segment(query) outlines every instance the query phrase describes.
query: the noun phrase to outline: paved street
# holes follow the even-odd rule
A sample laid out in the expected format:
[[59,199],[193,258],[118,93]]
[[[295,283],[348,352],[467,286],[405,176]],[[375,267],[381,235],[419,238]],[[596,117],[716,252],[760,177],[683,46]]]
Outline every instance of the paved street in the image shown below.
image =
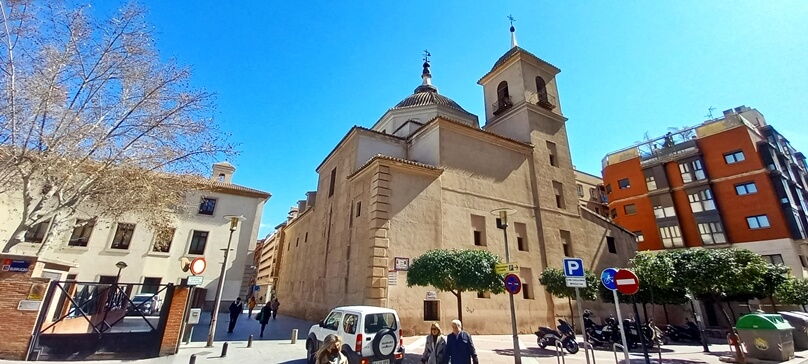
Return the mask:
[[[260,329],[260,323],[253,318],[249,317],[247,309],[238,319],[233,333],[227,333],[230,318],[228,313],[220,313],[217,320],[216,331],[214,341],[247,341],[249,336],[253,335],[255,341],[284,340],[289,340],[293,329],[298,329],[298,339],[305,339],[309,329],[313,323],[289,317],[278,315],[276,319],[270,320],[265,330],[264,337],[259,337]],[[202,316],[200,324],[194,327],[191,339],[192,342],[206,342],[210,324],[211,317],[210,312],[205,312]],[[260,310],[257,306],[253,312],[253,316],[257,314]]]

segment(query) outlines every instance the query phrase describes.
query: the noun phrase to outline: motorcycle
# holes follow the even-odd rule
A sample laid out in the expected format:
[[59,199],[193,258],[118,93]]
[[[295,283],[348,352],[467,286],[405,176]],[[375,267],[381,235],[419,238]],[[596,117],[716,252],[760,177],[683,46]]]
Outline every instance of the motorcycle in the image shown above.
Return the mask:
[[665,332],[664,332],[658,327],[654,324],[653,320],[649,320],[649,321],[643,324],[642,327],[643,332],[646,336],[647,341],[652,348],[654,344],[661,346],[664,345],[668,345],[668,338]]
[[688,319],[686,319],[686,326],[679,326],[668,324],[666,328],[666,334],[671,340],[676,341],[701,341],[700,331],[697,325]]
[[607,348],[611,348],[613,344],[621,342],[619,328],[617,327],[616,320],[611,316],[604,321],[603,325],[596,324],[591,318],[591,313],[587,310],[584,314],[584,324],[587,335],[587,341],[593,346]]
[[547,346],[552,345],[558,346],[559,342],[563,348],[571,354],[576,354],[579,350],[579,346],[576,340],[574,332],[571,326],[564,319],[558,319],[559,325],[557,326],[557,330],[544,326],[540,326],[536,332],[538,346],[543,349]]

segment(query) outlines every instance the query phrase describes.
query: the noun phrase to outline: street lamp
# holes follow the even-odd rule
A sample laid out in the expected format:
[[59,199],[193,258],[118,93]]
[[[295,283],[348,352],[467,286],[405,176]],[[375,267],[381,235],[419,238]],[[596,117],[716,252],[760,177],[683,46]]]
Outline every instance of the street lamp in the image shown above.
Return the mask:
[[129,266],[123,261],[118,261],[115,265],[118,269],[115,281],[110,291],[107,296],[107,306],[104,315],[103,322],[106,326],[105,330],[111,327],[107,322],[107,316],[112,307],[113,302],[117,300],[118,292],[118,284],[122,270]]
[[226,271],[233,234],[237,228],[239,221],[243,221],[247,219],[243,216],[231,215],[227,215],[223,217],[231,223],[229,228],[230,232],[227,247],[224,252],[224,261],[220,272],[218,285],[215,297],[214,305],[206,347],[213,347],[213,344],[216,327],[216,323],[221,303],[221,297],[226,277]]
[[[510,263],[510,255],[509,250],[507,229],[508,225],[508,217],[514,215],[517,211],[511,208],[500,208],[491,211],[492,215],[497,216],[496,222],[498,228],[503,230],[505,247],[505,257],[506,263]],[[521,356],[516,321],[514,298],[512,293],[509,293],[511,319],[513,338],[513,345],[515,364],[521,364]]]

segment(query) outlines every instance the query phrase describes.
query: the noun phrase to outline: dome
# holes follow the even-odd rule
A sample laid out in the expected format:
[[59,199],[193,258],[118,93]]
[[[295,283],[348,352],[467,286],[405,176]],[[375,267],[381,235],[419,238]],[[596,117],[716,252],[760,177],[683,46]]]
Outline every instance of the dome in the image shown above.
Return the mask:
[[469,114],[471,114],[454,101],[449,98],[438,93],[436,89],[428,89],[424,87],[419,87],[414,94],[407,97],[397,104],[391,109],[400,109],[419,106],[440,105],[445,106]]

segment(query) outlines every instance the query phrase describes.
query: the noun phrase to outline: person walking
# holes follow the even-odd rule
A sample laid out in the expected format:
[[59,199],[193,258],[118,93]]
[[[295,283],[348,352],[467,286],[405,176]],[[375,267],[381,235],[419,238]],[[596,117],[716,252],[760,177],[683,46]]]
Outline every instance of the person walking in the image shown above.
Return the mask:
[[315,364],[348,364],[347,357],[341,353],[342,341],[339,336],[332,334],[328,334],[325,338],[322,346],[315,355]]
[[233,333],[237,320],[242,313],[244,309],[244,304],[239,296],[229,307],[230,319],[227,333]]
[[451,360],[451,364],[479,364],[479,362],[475,347],[471,337],[466,331],[462,331],[462,323],[458,320],[454,320],[451,322],[452,328],[452,333],[447,336],[446,357]]
[[260,333],[259,337],[263,337],[266,325],[268,324],[269,320],[272,315],[272,311],[269,305],[264,305],[258,313],[257,312],[256,318],[259,322],[261,326]]
[[276,319],[277,314],[280,304],[277,298],[278,297],[274,297],[271,303],[271,305],[273,320]]
[[431,325],[430,334],[426,336],[426,341],[423,353],[420,362],[424,364],[448,364],[448,358],[446,355],[446,340],[442,334],[439,324],[436,322]]
[[250,296],[247,303],[248,309],[248,317],[252,317],[252,313],[256,305],[256,300],[254,296]]

